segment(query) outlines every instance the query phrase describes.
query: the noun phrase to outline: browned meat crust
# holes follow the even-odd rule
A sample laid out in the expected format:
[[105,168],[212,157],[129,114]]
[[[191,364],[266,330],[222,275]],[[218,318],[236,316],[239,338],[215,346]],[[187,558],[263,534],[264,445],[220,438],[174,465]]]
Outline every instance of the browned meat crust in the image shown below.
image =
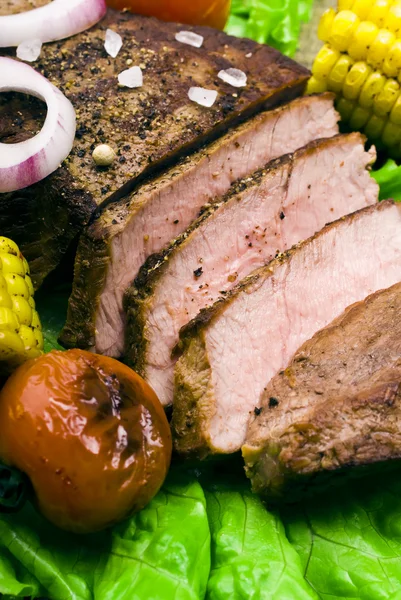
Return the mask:
[[[230,124],[245,118],[262,108],[275,105],[301,94],[309,74],[307,70],[269,47],[259,45],[249,40],[241,40],[209,28],[194,28],[206,38],[203,47],[198,49],[176,42],[174,36],[182,26],[110,10],[104,20],[92,29],[67,40],[44,45],[40,59],[32,65],[58,86],[72,101],[77,111],[77,135],[72,153],[52,178],[33,187],[31,191],[17,193],[25,202],[34,204],[27,213],[35,214],[46,223],[39,200],[40,196],[70,196],[76,192],[87,205],[85,210],[79,207],[79,216],[73,215],[73,204],[66,203],[62,220],[76,225],[64,231],[63,246],[75,236],[85,222],[85,216],[105,200],[116,199],[129,192],[140,179],[218,135]],[[127,67],[127,60],[144,68],[144,87],[135,90],[118,88],[117,75]],[[91,156],[94,146],[104,142],[114,146],[119,157],[113,167],[105,170],[95,167]],[[205,109],[188,100],[188,89],[194,85],[216,89],[220,92],[218,99],[212,109]],[[217,78],[217,72],[234,65],[248,73],[247,88],[234,89]],[[125,43],[116,60],[109,57],[104,49],[105,30],[109,27],[120,33]],[[50,223],[44,236],[47,244],[55,243],[52,255],[62,257]],[[41,271],[32,271],[37,286],[53,265],[40,264]],[[36,222],[26,222],[26,239],[35,237]],[[5,210],[0,210],[0,231],[15,237],[2,220]],[[31,249],[22,242],[22,250],[31,261]],[[12,102],[3,109],[3,114],[15,111]],[[0,49],[0,54],[15,54]],[[12,202],[14,195],[10,194],[6,200]]]
[[401,306],[401,283],[376,293],[349,308],[329,326],[319,332],[301,347],[285,370],[277,375],[267,387],[249,430],[243,450],[247,473],[251,480],[255,491],[264,493],[271,500],[293,501],[338,473],[341,481],[350,469],[363,472],[372,464],[398,460],[401,456],[401,436],[399,426],[401,414],[401,323],[399,317]]

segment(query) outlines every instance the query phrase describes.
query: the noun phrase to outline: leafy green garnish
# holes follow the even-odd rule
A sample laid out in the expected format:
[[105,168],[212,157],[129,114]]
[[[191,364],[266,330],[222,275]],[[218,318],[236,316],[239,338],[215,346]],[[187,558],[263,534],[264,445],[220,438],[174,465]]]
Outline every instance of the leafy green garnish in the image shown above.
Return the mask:
[[326,600],[338,599],[347,600],[355,599],[366,600],[401,600],[401,483],[399,472],[352,482],[335,493],[331,492],[288,510],[283,514],[289,538],[301,557],[306,578],[317,592],[320,598]]
[[391,198],[398,201],[401,201],[401,167],[396,164],[394,160],[390,159],[380,169],[372,171],[372,175],[376,180],[380,187],[380,192],[379,196],[380,200]]
[[210,569],[210,535],[207,521],[205,496],[200,485],[195,481],[177,483],[170,479],[149,506],[142,511],[135,517],[115,528],[111,535],[111,548],[95,578],[94,597],[104,600],[143,600],[148,597],[154,600],[197,600],[204,597]]
[[171,477],[162,490],[150,504],[141,512],[112,530],[89,536],[77,536],[60,531],[35,512],[29,504],[17,515],[0,515],[0,593],[17,597],[44,597],[55,600],[197,600],[204,597],[210,568],[210,536],[207,519],[205,497],[198,481]]
[[293,56],[296,52],[302,23],[310,21],[313,0],[233,0],[231,14],[226,30],[230,34],[238,36],[251,38],[260,43],[266,43],[277,48],[288,56]]
[[283,525],[278,515],[267,511],[259,498],[251,493],[247,485],[241,489],[220,490],[206,493],[207,504],[212,538],[212,567],[207,596],[208,600],[240,600],[244,599],[255,600],[268,600],[275,598],[282,600],[316,600],[317,596],[304,579],[299,557],[286,538]]

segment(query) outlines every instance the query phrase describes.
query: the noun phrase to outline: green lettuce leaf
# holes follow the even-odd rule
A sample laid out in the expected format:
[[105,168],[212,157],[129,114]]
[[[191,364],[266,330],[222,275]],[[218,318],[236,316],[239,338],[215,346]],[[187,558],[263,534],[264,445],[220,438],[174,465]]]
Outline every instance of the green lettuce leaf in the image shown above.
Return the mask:
[[144,510],[111,531],[93,535],[80,536],[64,533],[48,523],[28,503],[19,514],[0,514],[0,594],[16,597],[45,597],[54,600],[143,600],[148,598],[154,600],[197,600],[204,597],[210,568],[210,536],[206,511],[206,501],[201,487],[197,481],[176,476],[171,476],[157,497]]
[[21,597],[45,597],[56,600],[92,600],[93,574],[100,560],[102,549],[107,550],[107,535],[79,537],[62,532],[51,525],[34,510],[28,503],[23,510],[17,514],[0,514],[0,593]]
[[372,175],[378,183],[380,187],[380,200],[391,198],[398,201],[401,201],[401,167],[396,164],[394,160],[390,159],[380,169],[372,171]]
[[207,506],[212,537],[212,568],[208,586],[207,600],[269,600],[275,598],[282,600],[314,600],[318,597],[304,579],[299,557],[286,538],[284,528],[277,514],[268,512],[259,498],[251,493],[248,486],[244,485],[241,489],[231,489],[206,492]]
[[301,25],[311,19],[313,0],[233,0],[230,18],[225,31],[233,35],[252,38],[260,43],[266,43],[275,47],[288,56],[293,56],[297,48]]
[[206,502],[201,486],[194,480],[189,483],[168,482],[150,505],[132,519],[115,528],[112,533],[110,550],[103,564],[99,568],[96,576],[94,598],[101,600],[143,600],[147,598],[154,600],[197,600],[204,597],[210,569],[210,536],[206,512]]
[[283,513],[284,521],[289,539],[300,555],[306,579],[317,592],[319,597],[324,600],[340,599],[345,600],[401,600],[401,480],[398,473],[394,473],[348,483],[345,487],[315,498]]

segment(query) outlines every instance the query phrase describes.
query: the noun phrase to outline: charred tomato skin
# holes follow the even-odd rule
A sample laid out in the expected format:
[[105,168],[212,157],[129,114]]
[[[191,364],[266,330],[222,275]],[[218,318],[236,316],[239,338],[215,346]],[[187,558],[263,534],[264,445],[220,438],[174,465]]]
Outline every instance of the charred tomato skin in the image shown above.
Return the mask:
[[60,528],[78,533],[94,532],[110,526],[144,507],[158,491],[164,481],[170,464],[172,448],[170,428],[162,406],[152,389],[135,372],[116,360],[79,350],[71,350],[66,352],[55,351],[26,363],[14,372],[0,393],[0,457],[6,464],[16,467],[28,475],[33,487],[38,508],[52,522]]
[[153,16],[165,21],[172,21],[195,25],[206,25],[220,29],[224,29],[229,13],[231,0],[107,0],[107,4],[111,7],[120,10],[127,9],[134,13],[149,16]]

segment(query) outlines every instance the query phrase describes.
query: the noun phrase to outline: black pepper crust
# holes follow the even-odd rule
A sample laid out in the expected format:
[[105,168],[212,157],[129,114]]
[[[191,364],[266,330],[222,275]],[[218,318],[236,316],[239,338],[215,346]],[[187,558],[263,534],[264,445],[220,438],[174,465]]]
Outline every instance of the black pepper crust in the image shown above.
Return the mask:
[[[52,250],[53,262],[33,263],[33,276],[38,285],[62,255],[64,249],[82,227],[96,206],[116,201],[133,190],[140,181],[210,140],[218,137],[229,125],[245,119],[262,108],[277,105],[301,94],[310,72],[273,49],[245,39],[241,40],[207,27],[184,27],[202,34],[205,40],[202,48],[198,49],[176,42],[174,36],[183,26],[121,12],[109,10],[105,18],[91,29],[66,40],[44,45],[39,60],[31,65],[60,88],[72,102],[77,111],[77,134],[73,150],[53,178],[32,189],[26,198],[32,205],[28,212],[47,223],[38,195],[73,197],[78,189],[81,201],[78,205],[78,216],[74,216],[75,201],[60,204],[59,213],[64,212],[63,221],[76,223],[76,228],[64,231],[62,244],[49,225],[40,232],[48,245],[55,245]],[[131,65],[142,65],[144,72],[144,87],[134,90],[118,88],[117,75]],[[211,109],[205,109],[188,100],[188,89],[195,85],[219,90],[219,98]],[[118,159],[110,169],[97,168],[90,155],[98,143],[109,143],[117,151]],[[248,76],[247,88],[235,89],[217,78],[217,72],[232,66],[244,70]],[[109,58],[103,46],[106,28],[112,28],[122,36],[125,44],[116,59]],[[41,6],[46,3],[42,0],[7,0],[0,13],[7,14]],[[36,221],[25,222],[26,238],[32,238],[45,255],[43,242],[37,232]],[[34,120],[27,105],[24,112],[26,117],[21,126],[28,133],[30,121]],[[7,102],[0,113],[0,122],[5,114],[14,112],[13,102]],[[22,249],[29,261],[33,260],[31,247],[22,242]],[[0,50],[0,55],[14,55],[14,51]],[[55,182],[58,188],[54,191],[50,188]]]

